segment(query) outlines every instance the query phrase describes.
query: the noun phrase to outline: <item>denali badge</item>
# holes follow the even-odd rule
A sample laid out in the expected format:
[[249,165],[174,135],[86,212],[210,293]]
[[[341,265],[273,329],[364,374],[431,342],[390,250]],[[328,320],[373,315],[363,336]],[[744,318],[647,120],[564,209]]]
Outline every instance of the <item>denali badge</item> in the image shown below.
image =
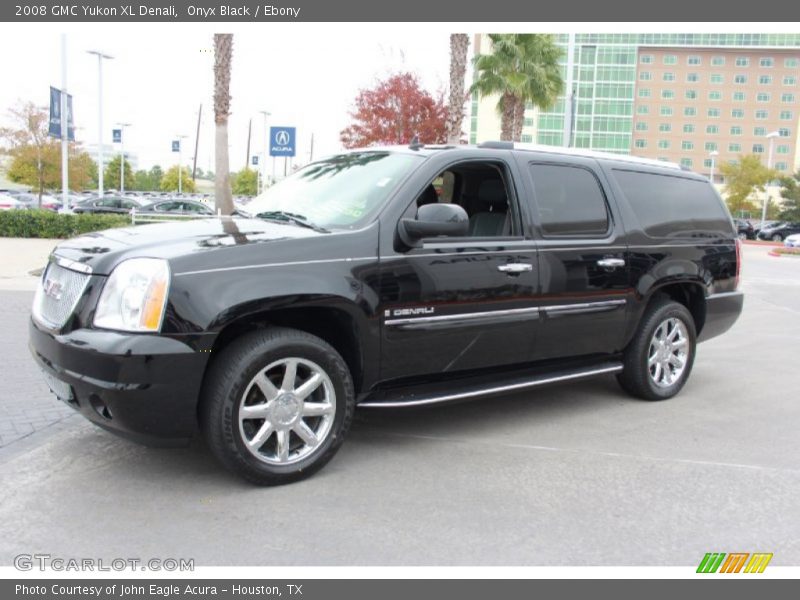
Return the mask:
[[436,311],[434,307],[418,307],[414,308],[396,309],[392,311],[392,316],[396,317],[401,316],[408,316],[428,314],[432,314]]
[[62,296],[63,286],[61,282],[53,280],[48,278],[44,281],[43,286],[43,290],[46,295],[56,300],[60,300]]

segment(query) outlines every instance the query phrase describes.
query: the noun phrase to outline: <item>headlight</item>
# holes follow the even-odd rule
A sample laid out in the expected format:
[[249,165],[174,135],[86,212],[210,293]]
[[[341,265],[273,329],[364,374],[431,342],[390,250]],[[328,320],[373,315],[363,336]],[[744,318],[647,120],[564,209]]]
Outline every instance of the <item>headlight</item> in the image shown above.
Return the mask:
[[99,299],[93,325],[97,327],[116,330],[140,332],[154,332],[160,329],[166,304],[170,275],[168,264],[165,260],[150,258],[134,258],[122,262],[114,269],[105,284]]

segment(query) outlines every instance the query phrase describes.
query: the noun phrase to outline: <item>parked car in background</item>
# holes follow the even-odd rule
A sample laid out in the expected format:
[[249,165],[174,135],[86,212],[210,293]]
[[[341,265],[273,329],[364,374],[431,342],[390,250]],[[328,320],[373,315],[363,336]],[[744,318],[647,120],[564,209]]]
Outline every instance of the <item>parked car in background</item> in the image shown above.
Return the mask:
[[793,234],[786,237],[783,244],[787,247],[800,248],[800,234]]
[[[25,204],[25,208],[32,209],[36,209],[40,207],[39,202],[39,197],[37,193],[29,192],[23,192],[15,195],[14,197],[19,201]],[[43,209],[56,211],[60,209],[62,205],[60,199],[50,194],[42,194],[41,201],[41,208]]]
[[28,208],[26,204],[17,199],[15,196],[4,192],[0,194],[0,210],[24,209]]
[[751,239],[749,240],[755,239],[755,231],[753,225],[748,221],[743,219],[739,219],[735,218],[734,223],[737,228],[737,234],[740,240]]
[[177,199],[173,200],[167,200],[159,201],[144,205],[140,208],[137,208],[137,212],[148,214],[195,215],[199,216],[206,215],[215,215],[214,210],[209,206],[197,201],[185,199]]
[[758,232],[758,239],[777,242],[781,242],[786,238],[791,235],[800,233],[800,222],[779,222],[773,225],[768,226]]
[[116,196],[106,196],[102,198],[91,198],[77,205],[73,208],[74,212],[79,213],[112,214],[129,214],[133,208],[140,210],[143,205],[141,201],[131,198]]

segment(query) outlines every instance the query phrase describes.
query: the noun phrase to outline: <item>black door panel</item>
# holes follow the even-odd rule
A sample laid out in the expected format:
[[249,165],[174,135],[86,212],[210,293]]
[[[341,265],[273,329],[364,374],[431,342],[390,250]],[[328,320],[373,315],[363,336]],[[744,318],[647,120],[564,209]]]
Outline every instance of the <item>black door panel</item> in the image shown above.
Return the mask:
[[[539,315],[534,303],[537,288],[536,253],[532,244],[516,244],[511,248],[498,245],[478,247],[466,245],[458,249],[449,248],[437,252],[424,248],[382,260],[381,302],[384,328],[382,375],[383,379],[432,373],[453,372],[491,366],[519,363],[528,361],[535,345],[536,323]],[[509,265],[514,265],[512,271],[530,268],[517,273],[508,271]]]

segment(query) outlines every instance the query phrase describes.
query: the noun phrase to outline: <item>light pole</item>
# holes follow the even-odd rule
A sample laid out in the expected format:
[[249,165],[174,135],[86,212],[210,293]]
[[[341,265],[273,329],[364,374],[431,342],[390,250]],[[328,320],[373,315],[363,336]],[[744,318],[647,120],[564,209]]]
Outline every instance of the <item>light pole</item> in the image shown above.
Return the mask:
[[97,56],[98,60],[98,197],[103,197],[104,194],[103,189],[103,88],[102,69],[103,59],[113,59],[114,57],[95,50],[91,50],[86,52]]
[[266,160],[268,155],[267,150],[269,134],[269,131],[267,127],[267,123],[268,117],[272,115],[270,112],[264,110],[260,111],[264,118],[264,136],[263,153],[261,165],[261,179],[262,193],[266,186]]
[[131,123],[118,123],[116,124],[120,129],[120,148],[121,152],[120,173],[120,194],[124,195],[125,188],[124,184],[125,178],[125,171],[124,166],[125,162],[124,145],[125,128],[131,126]]
[[[774,131],[767,134],[766,137],[769,141],[768,158],[767,166],[771,171],[773,158],[774,142],[780,135],[779,131]],[[763,202],[760,231],[764,229],[769,198],[769,183],[768,181],[765,192],[765,198]]]
[[182,193],[182,140],[187,138],[187,135],[175,135],[178,140],[179,161],[178,168],[178,192],[180,196]]
[[69,128],[69,122],[67,90],[67,41],[66,34],[62,33],[61,37],[62,71],[62,83],[60,112],[61,116],[61,160],[62,182],[62,211],[70,212],[69,199],[68,154]]
[[711,157],[710,175],[709,177],[710,181],[714,186],[714,176],[715,162],[716,158],[719,154],[719,152],[715,150],[710,152],[709,156]]

